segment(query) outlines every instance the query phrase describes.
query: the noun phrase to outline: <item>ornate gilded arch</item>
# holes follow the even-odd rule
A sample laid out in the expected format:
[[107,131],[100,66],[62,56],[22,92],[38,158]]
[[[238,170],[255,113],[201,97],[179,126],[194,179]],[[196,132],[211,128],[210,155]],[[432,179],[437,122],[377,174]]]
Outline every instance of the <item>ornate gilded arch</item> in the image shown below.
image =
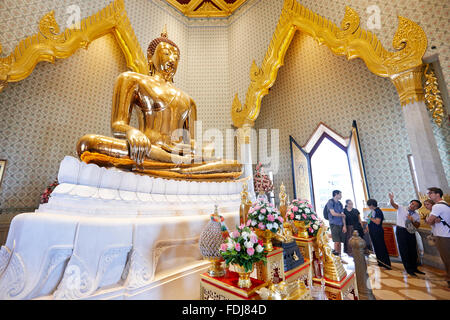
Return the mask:
[[10,82],[21,81],[30,75],[38,62],[45,61],[54,63],[56,58],[61,59],[67,58],[80,48],[87,49],[91,42],[107,34],[113,34],[123,53],[128,67],[135,72],[148,73],[148,65],[147,60],[141,48],[127,16],[123,0],[115,0],[106,7],[95,14],[80,21],[80,29],[69,28],[60,34],[60,29],[54,17],[54,11],[48,12],[39,22],[39,32],[20,41],[16,47],[10,55],[0,59],[0,91]]
[[421,27],[407,18],[399,16],[399,25],[393,40],[393,48],[399,51],[391,52],[385,49],[374,34],[361,28],[359,15],[351,7],[346,7],[345,15],[340,28],[330,21],[313,12],[299,3],[295,0],[285,0],[279,20],[261,67],[259,68],[253,60],[250,70],[250,84],[247,90],[245,104],[241,104],[236,93],[232,105],[232,119],[235,127],[252,126],[259,114],[262,99],[276,80],[278,69],[282,66],[286,52],[296,31],[304,32],[315,39],[321,44],[325,44],[337,55],[345,55],[348,59],[361,58],[365,63],[370,71],[379,76],[391,78],[398,91],[402,106],[413,101],[423,101],[424,95],[421,82],[422,58],[426,51],[427,45],[427,38]]

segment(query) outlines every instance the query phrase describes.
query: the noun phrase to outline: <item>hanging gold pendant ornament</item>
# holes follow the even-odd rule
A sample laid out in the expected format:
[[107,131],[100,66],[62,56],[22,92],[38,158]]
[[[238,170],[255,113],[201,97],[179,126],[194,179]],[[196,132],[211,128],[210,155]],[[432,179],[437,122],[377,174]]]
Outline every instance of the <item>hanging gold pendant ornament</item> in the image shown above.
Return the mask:
[[424,89],[425,93],[425,102],[428,109],[430,111],[435,122],[440,128],[444,117],[443,101],[440,92],[437,79],[433,70],[431,69],[429,64],[427,64],[424,70],[424,75],[426,80]]

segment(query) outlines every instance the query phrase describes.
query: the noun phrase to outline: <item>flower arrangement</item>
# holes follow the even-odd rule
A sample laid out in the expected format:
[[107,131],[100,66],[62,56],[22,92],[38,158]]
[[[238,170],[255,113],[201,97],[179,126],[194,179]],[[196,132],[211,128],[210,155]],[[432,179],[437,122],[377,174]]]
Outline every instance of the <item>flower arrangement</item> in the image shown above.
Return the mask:
[[265,173],[261,163],[256,164],[256,171],[254,177],[254,187],[256,192],[269,192],[273,190],[273,186],[272,182],[269,177]]
[[294,199],[288,207],[286,215],[288,220],[297,221],[303,221],[305,225],[310,236],[316,236],[318,231],[320,227],[324,225],[322,220],[318,218],[313,209],[312,205],[306,200],[302,200]]
[[284,221],[279,212],[277,208],[267,201],[258,200],[254,203],[253,203],[248,212],[247,226],[263,231],[268,230],[275,233],[282,227]]
[[267,262],[266,255],[267,257],[267,252],[264,248],[261,240],[259,240],[256,234],[247,226],[241,225],[235,231],[231,232],[225,243],[222,244],[220,248],[220,252],[224,259],[226,264],[228,265],[232,263],[241,266],[245,269],[245,272],[249,272],[253,269],[253,264],[260,261]]
[[40,203],[43,204],[48,202],[49,200],[50,195],[56,187],[59,184],[57,178],[54,182],[47,187],[42,195],[41,195],[40,199]]

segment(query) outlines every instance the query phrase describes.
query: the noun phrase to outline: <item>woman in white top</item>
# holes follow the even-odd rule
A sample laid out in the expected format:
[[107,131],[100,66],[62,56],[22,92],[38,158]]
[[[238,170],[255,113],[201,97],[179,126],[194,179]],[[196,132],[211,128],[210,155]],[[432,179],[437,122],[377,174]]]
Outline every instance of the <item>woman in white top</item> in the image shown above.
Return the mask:
[[450,289],[450,222],[450,209],[449,204],[442,199],[443,191],[439,188],[431,187],[433,188],[428,188],[428,197],[436,203],[433,206],[430,214],[426,220],[427,223],[431,225],[433,234],[436,240],[436,246],[440,254],[446,269],[446,280]]

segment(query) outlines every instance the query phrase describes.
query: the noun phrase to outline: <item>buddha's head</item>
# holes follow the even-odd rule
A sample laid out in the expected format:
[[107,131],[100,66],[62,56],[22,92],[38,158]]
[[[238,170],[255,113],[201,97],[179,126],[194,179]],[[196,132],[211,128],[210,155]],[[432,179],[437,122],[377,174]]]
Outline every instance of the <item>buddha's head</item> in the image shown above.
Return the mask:
[[161,37],[154,39],[149,45],[147,51],[147,56],[150,69],[150,74],[153,75],[158,74],[168,81],[172,81],[177,69],[178,63],[180,56],[180,51],[177,45],[167,37],[167,33],[164,27],[163,33],[161,33]]

